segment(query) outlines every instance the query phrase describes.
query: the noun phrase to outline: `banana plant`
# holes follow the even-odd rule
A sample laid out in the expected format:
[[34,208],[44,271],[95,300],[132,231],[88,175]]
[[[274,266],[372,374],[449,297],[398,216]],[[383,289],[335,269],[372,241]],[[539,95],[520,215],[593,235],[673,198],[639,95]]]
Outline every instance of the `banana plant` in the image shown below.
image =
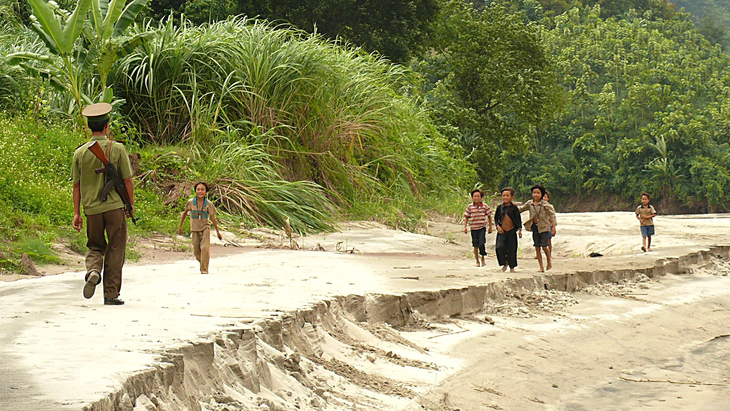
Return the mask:
[[[6,56],[7,61],[12,64],[22,64],[31,61],[35,61],[47,66],[46,72],[52,79],[52,83],[59,86],[69,92],[75,100],[80,120],[80,113],[82,105],[82,68],[86,54],[84,49],[77,41],[81,35],[92,0],[79,0],[74,11],[70,13],[60,9],[56,3],[52,1],[47,3],[43,0],[29,0],[32,9],[31,22],[31,27],[45,44],[51,53],[58,58],[42,53],[27,51],[20,51]],[[25,67],[31,68],[32,64]]]
[[[129,37],[124,34],[150,0],[134,0],[128,4],[125,0],[79,0],[74,11],[70,13],[62,9],[53,1],[29,0],[33,12],[31,17],[33,29],[47,47],[50,53],[23,50],[5,56],[9,63],[22,65],[34,74],[48,78],[53,86],[60,91],[69,93],[76,104],[75,110],[78,117],[79,124],[83,124],[83,118],[80,114],[82,106],[101,101],[119,105],[123,101],[113,99],[113,89],[106,84],[112,67],[117,60],[130,52],[154,32],[148,30]],[[99,74],[99,82],[90,79],[93,66]],[[83,32],[86,42],[78,40]]]
[[84,35],[90,44],[91,57],[95,60],[101,84],[101,95],[102,101],[112,103],[113,93],[107,83],[109,74],[115,62],[126,55],[153,33],[145,30],[130,37],[124,34],[150,0],[134,0],[127,4],[125,0],[91,0],[90,25],[85,26]]

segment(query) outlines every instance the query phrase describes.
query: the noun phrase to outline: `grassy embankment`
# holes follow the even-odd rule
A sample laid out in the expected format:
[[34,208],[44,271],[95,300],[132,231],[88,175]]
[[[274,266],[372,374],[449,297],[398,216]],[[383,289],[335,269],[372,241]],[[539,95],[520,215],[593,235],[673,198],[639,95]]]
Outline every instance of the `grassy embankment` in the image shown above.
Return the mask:
[[[149,42],[119,62],[113,76],[115,91],[127,101],[116,124],[127,124],[126,134],[117,133],[118,139],[127,141],[128,151],[140,154],[140,170],[136,179],[136,211],[141,221],[130,229],[131,236],[144,236],[154,232],[174,234],[183,204],[190,195],[190,183],[201,179],[212,183],[211,198],[220,206],[224,228],[235,231],[261,225],[279,228],[287,217],[298,233],[327,230],[339,219],[373,219],[406,229],[416,229],[428,211],[450,212],[462,208],[463,192],[475,177],[469,166],[439,134],[420,104],[407,93],[414,78],[405,69],[364,53],[302,33],[239,19],[202,26],[161,24]],[[0,118],[0,148],[4,153],[0,162],[0,268],[17,271],[20,254],[25,252],[38,263],[57,261],[51,244],[64,243],[77,253],[85,252],[85,236],[69,228],[72,215],[70,165],[74,149],[86,137],[46,109],[37,124],[32,115],[16,109],[6,111]],[[32,107],[33,92],[25,107]]]

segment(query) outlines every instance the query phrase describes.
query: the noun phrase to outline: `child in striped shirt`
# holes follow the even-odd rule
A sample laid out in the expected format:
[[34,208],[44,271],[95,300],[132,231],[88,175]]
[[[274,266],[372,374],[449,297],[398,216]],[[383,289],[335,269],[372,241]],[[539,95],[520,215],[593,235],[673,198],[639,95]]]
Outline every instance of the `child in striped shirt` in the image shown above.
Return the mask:
[[[479,189],[476,189],[471,192],[472,202],[466,208],[464,214],[464,233],[467,233],[467,224],[471,231],[473,251],[476,261],[476,267],[485,266],[485,257],[487,253],[485,248],[486,240],[486,233],[492,233],[493,228],[492,211],[490,207],[482,202],[484,193]],[[488,223],[488,232],[487,229],[487,221]]]

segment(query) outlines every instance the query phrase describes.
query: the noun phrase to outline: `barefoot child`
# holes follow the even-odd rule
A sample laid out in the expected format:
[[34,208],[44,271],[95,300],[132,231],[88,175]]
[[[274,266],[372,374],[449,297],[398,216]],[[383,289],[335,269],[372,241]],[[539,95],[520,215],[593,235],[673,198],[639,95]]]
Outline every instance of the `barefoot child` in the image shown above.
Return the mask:
[[645,252],[647,251],[651,251],[651,237],[654,235],[655,231],[653,219],[657,214],[653,206],[649,204],[651,198],[647,192],[641,194],[641,205],[636,208],[636,216],[640,223],[640,227],[642,235],[642,245],[641,250]]
[[[486,251],[485,246],[486,244],[487,220],[489,224],[488,232],[491,233],[493,228],[492,215],[492,211],[490,207],[483,203],[483,193],[480,189],[476,189],[471,192],[473,202],[468,205],[464,213],[464,233],[467,233],[467,223],[471,229],[472,245],[477,267],[486,265],[485,261]],[[481,256],[481,265],[480,262],[480,254]]]
[[494,220],[497,230],[495,249],[499,265],[502,266],[502,271],[506,271],[509,264],[510,272],[515,272],[514,268],[517,266],[517,253],[518,241],[517,236],[522,237],[522,224],[520,211],[516,205],[512,203],[514,197],[515,191],[512,187],[506,187],[501,190],[501,195],[503,203],[497,207]]
[[217,232],[218,238],[222,240],[222,236],[219,230],[215,215],[216,211],[215,207],[206,197],[208,190],[207,183],[200,182],[195,185],[195,190],[196,196],[188,201],[182,216],[178,232],[178,234],[182,235],[183,224],[188,213],[191,212],[191,227],[193,248],[195,257],[200,263],[200,270],[201,274],[208,274],[208,270],[210,255],[210,222],[211,220]]
[[[549,247],[549,233],[556,234],[556,226],[557,224],[555,212],[553,206],[542,200],[546,191],[543,185],[537,184],[531,187],[531,190],[533,199],[525,203],[519,208],[520,212],[529,210],[530,214],[529,219],[524,226],[527,230],[532,231],[533,237],[533,241],[536,252],[536,256],[540,267],[539,272],[543,272],[552,268],[552,259]],[[546,264],[544,267],[541,251],[545,253],[546,259]]]

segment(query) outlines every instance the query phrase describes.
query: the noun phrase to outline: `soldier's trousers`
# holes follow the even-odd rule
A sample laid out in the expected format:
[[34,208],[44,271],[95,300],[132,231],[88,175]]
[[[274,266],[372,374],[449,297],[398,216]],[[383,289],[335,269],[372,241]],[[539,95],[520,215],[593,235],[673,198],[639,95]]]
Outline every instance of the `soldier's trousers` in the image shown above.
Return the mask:
[[208,228],[202,231],[192,231],[192,243],[196,260],[200,262],[200,269],[201,273],[206,274],[208,273],[209,262],[210,258],[210,229]]
[[122,268],[124,263],[127,238],[127,226],[126,217],[123,209],[117,209],[98,214],[86,216],[87,232],[87,244],[88,250],[85,261],[87,272],[96,271],[102,275],[105,298],[117,298],[121,290],[122,282]]

